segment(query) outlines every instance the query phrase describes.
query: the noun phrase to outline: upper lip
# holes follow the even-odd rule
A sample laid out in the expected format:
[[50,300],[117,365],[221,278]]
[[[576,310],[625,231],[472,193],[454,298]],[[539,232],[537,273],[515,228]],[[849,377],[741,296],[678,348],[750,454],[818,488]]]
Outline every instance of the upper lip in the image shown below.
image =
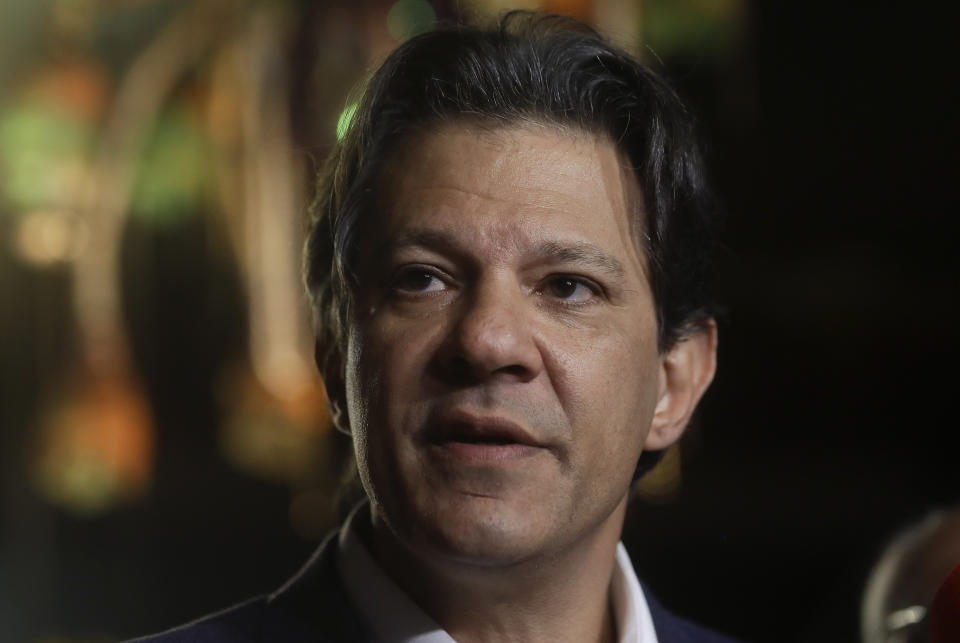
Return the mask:
[[477,413],[464,410],[454,410],[437,414],[429,423],[425,436],[428,441],[438,443],[454,441],[483,441],[511,443],[540,447],[545,446],[519,424],[503,416]]

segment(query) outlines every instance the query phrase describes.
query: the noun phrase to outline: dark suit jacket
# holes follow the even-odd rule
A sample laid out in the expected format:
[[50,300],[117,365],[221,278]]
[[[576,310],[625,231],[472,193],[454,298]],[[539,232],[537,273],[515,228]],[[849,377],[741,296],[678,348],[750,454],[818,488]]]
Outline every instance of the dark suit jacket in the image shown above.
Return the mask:
[[[336,567],[337,531],[325,540],[301,571],[277,592],[253,599],[170,631],[136,640],[130,643],[352,643],[372,641],[372,637],[365,632],[363,624],[348,600]],[[721,636],[681,619],[667,611],[643,588],[660,643],[734,643],[732,639]]]

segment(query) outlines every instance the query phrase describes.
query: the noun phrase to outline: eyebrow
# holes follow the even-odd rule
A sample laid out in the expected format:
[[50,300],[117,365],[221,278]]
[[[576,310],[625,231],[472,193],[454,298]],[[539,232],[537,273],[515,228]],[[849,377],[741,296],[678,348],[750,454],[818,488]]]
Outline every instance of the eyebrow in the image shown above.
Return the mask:
[[623,264],[618,260],[594,245],[586,242],[579,242],[565,243],[550,241],[537,246],[537,254],[556,263],[571,263],[589,266],[604,272],[615,278],[622,279],[625,275]]
[[[584,265],[601,271],[614,278],[621,279],[626,275],[623,264],[617,259],[591,243],[580,241],[569,242],[545,241],[535,247],[533,254],[552,263]],[[377,249],[381,255],[392,249],[414,246],[443,250],[459,256],[466,256],[470,253],[461,241],[447,232],[438,230],[410,230],[388,240]]]
[[408,247],[419,247],[443,250],[456,255],[467,255],[464,247],[454,236],[442,231],[436,230],[418,229],[404,232],[392,238],[388,238],[377,248],[378,256],[382,256],[393,250]]

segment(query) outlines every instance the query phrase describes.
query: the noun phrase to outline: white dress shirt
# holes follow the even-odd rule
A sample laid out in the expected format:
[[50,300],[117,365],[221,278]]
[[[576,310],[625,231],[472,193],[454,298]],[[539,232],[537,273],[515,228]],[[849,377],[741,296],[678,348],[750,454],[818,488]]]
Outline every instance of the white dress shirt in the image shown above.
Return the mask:
[[[387,575],[376,562],[357,534],[356,522],[363,519],[362,513],[370,510],[365,502],[354,510],[341,530],[337,563],[338,571],[349,597],[369,631],[382,643],[455,643],[453,638],[415,604]],[[658,643],[649,609],[628,555],[622,543],[618,543],[610,589],[618,643]]]

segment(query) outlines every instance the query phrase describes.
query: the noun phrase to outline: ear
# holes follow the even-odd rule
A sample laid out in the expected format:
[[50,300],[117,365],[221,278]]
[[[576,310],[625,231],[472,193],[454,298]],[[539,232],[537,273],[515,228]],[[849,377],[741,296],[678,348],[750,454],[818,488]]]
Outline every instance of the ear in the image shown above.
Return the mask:
[[350,435],[349,419],[347,411],[345,385],[342,362],[339,351],[324,351],[319,340],[315,340],[314,359],[323,380],[333,423],[336,428],[343,433]]
[[667,448],[680,438],[687,426],[699,401],[713,379],[716,368],[716,355],[718,339],[716,321],[710,319],[698,324],[694,331],[678,340],[661,359],[659,397],[651,427],[644,446],[645,450],[661,450]]

